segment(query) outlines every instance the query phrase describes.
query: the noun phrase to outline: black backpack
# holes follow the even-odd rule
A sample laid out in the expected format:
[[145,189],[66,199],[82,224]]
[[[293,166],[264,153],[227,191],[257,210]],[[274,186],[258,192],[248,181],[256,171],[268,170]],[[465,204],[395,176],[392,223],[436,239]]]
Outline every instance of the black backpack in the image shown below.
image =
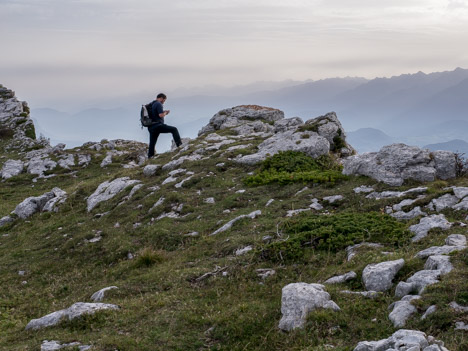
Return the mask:
[[140,120],[142,127],[148,127],[156,123],[153,119],[153,113],[152,108],[153,102],[151,102],[145,105],[142,105],[141,110],[140,116]]

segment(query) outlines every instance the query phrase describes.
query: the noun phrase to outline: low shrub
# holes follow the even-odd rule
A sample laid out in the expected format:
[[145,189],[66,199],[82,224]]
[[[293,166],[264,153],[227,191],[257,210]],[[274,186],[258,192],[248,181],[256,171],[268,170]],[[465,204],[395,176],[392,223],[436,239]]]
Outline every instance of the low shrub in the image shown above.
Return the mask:
[[275,182],[281,184],[287,184],[297,182],[332,183],[349,178],[341,173],[342,167],[338,164],[327,154],[315,159],[301,152],[295,151],[284,151],[266,159],[254,175],[245,178],[244,183],[251,186],[263,185]]
[[311,248],[335,252],[350,245],[366,241],[395,245],[403,245],[409,242],[411,234],[406,228],[405,224],[399,222],[391,216],[377,212],[361,213],[346,213],[346,212],[328,216],[320,215],[299,216],[284,223],[282,228],[289,237],[287,240],[265,245],[260,251],[261,258],[275,261],[296,260],[302,258],[307,248]]

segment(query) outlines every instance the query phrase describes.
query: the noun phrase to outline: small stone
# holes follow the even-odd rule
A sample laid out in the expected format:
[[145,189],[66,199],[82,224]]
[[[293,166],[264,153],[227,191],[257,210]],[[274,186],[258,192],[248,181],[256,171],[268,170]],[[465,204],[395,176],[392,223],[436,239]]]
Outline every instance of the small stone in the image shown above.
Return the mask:
[[127,259],[129,260],[133,260],[134,259],[134,255],[132,253],[128,252],[127,255]]
[[186,237],[198,237],[199,235],[199,233],[195,231],[193,232],[191,232],[183,235]]
[[409,295],[404,297],[401,301],[398,301],[392,304],[393,309],[389,316],[389,318],[392,322],[395,327],[403,327],[411,315],[417,312],[417,310],[415,306],[411,304],[412,300],[422,298],[419,296],[415,296]]
[[18,271],[18,275],[23,276],[26,274],[26,271]]
[[96,292],[91,296],[91,300],[95,302],[99,302],[103,300],[106,292],[113,289],[117,289],[119,288],[115,286],[111,286],[102,289]]
[[89,243],[94,243],[98,242],[102,240],[102,237],[100,236],[98,236],[89,240]]
[[456,326],[455,330],[461,330],[468,331],[468,325],[463,322],[456,322]]
[[275,275],[276,273],[277,272],[273,269],[256,269],[257,275],[263,279],[264,280],[271,276]]
[[270,199],[266,204],[265,207],[271,206],[269,205],[276,200],[273,199]]
[[207,197],[204,201],[204,202],[209,204],[213,204],[215,203],[215,199],[212,197],[208,198]]
[[341,195],[336,195],[332,196],[324,197],[323,200],[329,202],[331,204],[335,203],[336,202],[341,201],[345,198]]
[[120,228],[120,223],[118,222],[114,224],[114,228]]
[[357,274],[353,271],[352,271],[345,274],[337,276],[330,278],[323,283],[328,284],[338,284],[343,283],[356,278],[357,276]]
[[273,239],[273,237],[269,235],[264,236],[262,237],[262,241],[265,243],[268,243],[272,241]]
[[449,306],[456,311],[459,312],[465,313],[468,312],[468,307],[462,306],[457,303],[454,301],[450,303]]
[[239,190],[235,192],[241,194],[245,193],[246,190],[242,189]]
[[253,250],[253,247],[252,246],[249,246],[236,250],[235,254],[236,256],[240,256],[245,254]]
[[363,186],[358,187],[353,189],[354,192],[357,193],[369,193],[374,191],[373,187],[363,185]]
[[433,305],[429,307],[421,318],[422,320],[426,319],[429,315],[433,314],[437,309],[437,306],[435,305]]

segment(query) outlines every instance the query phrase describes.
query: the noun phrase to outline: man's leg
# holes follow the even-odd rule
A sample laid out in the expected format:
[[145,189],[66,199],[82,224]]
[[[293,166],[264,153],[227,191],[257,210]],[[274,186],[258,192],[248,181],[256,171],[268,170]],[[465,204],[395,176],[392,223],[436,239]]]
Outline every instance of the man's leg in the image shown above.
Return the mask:
[[177,128],[172,126],[166,125],[161,125],[159,126],[158,127],[158,132],[161,133],[172,133],[173,139],[177,146],[179,146],[182,144],[180,136]]
[[159,134],[159,130],[158,132],[156,128],[149,127],[148,129],[150,136],[149,146],[148,153],[148,158],[150,158],[154,156],[155,152],[155,147]]

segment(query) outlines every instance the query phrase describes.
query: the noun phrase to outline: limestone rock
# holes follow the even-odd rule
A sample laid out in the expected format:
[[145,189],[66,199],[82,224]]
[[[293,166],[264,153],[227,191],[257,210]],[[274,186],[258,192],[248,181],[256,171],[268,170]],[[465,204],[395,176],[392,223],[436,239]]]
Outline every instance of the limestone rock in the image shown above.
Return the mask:
[[430,256],[441,255],[446,255],[452,253],[450,252],[459,251],[466,249],[466,246],[455,246],[445,245],[443,246],[434,246],[427,249],[421,251],[416,254],[416,257],[421,258],[425,258]]
[[274,132],[276,133],[280,132],[284,132],[288,130],[296,128],[304,123],[302,119],[298,117],[294,117],[292,118],[282,119],[275,121],[274,126]]
[[416,187],[418,188],[413,188],[402,192],[398,191],[391,191],[377,192],[373,192],[367,195],[366,198],[370,199],[372,198],[377,200],[382,199],[401,197],[403,197],[409,195],[426,192],[428,188],[426,187]]
[[332,204],[336,202],[342,201],[345,198],[341,195],[336,195],[332,196],[324,197],[323,200],[328,202],[328,203]]
[[0,227],[4,226],[9,223],[11,223],[15,220],[9,216],[5,216],[1,218],[0,219]]
[[449,305],[451,308],[458,312],[464,313],[468,312],[468,307],[462,306],[457,303],[454,301],[449,304]]
[[453,246],[466,246],[467,243],[466,236],[461,234],[452,234],[448,236],[445,241],[446,245]]
[[87,167],[91,161],[91,155],[89,154],[79,154],[78,157],[78,166]]
[[462,210],[463,211],[468,211],[468,196],[467,196],[459,203],[451,207],[454,209],[458,211]]
[[87,198],[87,209],[89,213],[95,206],[104,201],[106,201],[112,198],[129,186],[141,182],[137,180],[132,180],[128,177],[121,177],[109,182],[109,180],[99,185],[95,192]]
[[452,189],[454,194],[458,199],[462,199],[468,196],[468,187],[453,187]]
[[441,275],[447,274],[451,272],[453,268],[452,264],[450,262],[450,257],[445,255],[435,255],[433,256],[429,256],[429,257],[426,262],[424,268],[426,270],[437,270],[441,272]]
[[30,174],[35,174],[41,176],[43,176],[44,172],[52,170],[57,166],[56,162],[48,158],[43,159],[38,157],[30,160],[28,164],[27,172]]
[[455,330],[461,330],[468,331],[468,324],[466,324],[463,322],[456,322],[455,325]]
[[389,318],[392,322],[395,327],[403,327],[408,319],[411,315],[417,312],[417,310],[415,306],[411,304],[411,300],[420,299],[421,297],[417,295],[407,295],[400,301],[398,301],[391,305],[390,308],[393,308],[391,313],[389,314]]
[[436,312],[437,308],[437,306],[435,305],[433,305],[429,307],[425,312],[421,318],[423,320],[427,318],[427,317],[435,312]]
[[255,164],[264,160],[268,157],[276,154],[281,151],[297,151],[302,152],[314,158],[327,154],[330,150],[330,144],[326,138],[320,136],[316,133],[312,132],[297,133],[294,131],[289,130],[285,132],[276,134],[267,139],[258,146],[258,152],[254,154],[243,156],[235,161],[244,164]]
[[230,229],[234,223],[240,220],[245,218],[249,218],[253,219],[262,214],[263,213],[259,210],[255,211],[254,211],[247,215],[242,215],[235,218],[224,225],[211,234],[210,235],[210,236],[215,235],[219,233],[223,232]]
[[404,181],[409,179],[423,182],[432,181],[437,178],[445,180],[455,178],[455,156],[452,152],[442,151],[431,152],[428,150],[410,146],[403,144],[392,144],[381,148],[380,152],[374,152],[366,153],[349,157],[343,161],[343,173],[349,175],[364,175],[393,186],[398,186],[402,185]]
[[244,255],[249,252],[253,250],[253,247],[249,245],[250,246],[247,246],[243,248],[236,250],[235,254],[236,256],[240,256]]
[[370,193],[374,191],[374,188],[369,186],[363,186],[365,185],[352,189],[356,193]]
[[339,292],[342,293],[352,295],[358,295],[363,296],[367,298],[374,299],[378,297],[381,293],[374,291],[360,291],[356,292],[356,291],[343,290]]
[[279,328],[285,331],[290,331],[297,328],[302,328],[304,325],[308,314],[318,308],[329,308],[337,311],[341,309],[330,299],[330,295],[325,291],[325,287],[319,284],[293,283],[286,286],[282,289],[282,308],[281,306],[282,317],[279,323]]
[[338,284],[343,283],[356,278],[357,276],[357,274],[353,271],[347,273],[342,275],[336,276],[330,278],[323,283],[327,284]]
[[363,283],[367,291],[386,291],[392,287],[392,281],[394,277],[397,273],[403,266],[405,262],[402,258],[398,260],[383,262],[382,263],[374,264],[367,265],[363,271],[362,276]]
[[459,200],[456,196],[450,194],[446,194],[436,199],[433,199],[429,205],[428,204],[428,208],[434,209],[438,212],[439,212],[447,208],[450,208],[460,201]]
[[102,289],[96,292],[91,296],[91,300],[95,302],[99,302],[103,300],[106,292],[113,289],[118,289],[118,287],[116,286],[111,286]]
[[112,164],[113,154],[112,152],[107,152],[106,156],[102,161],[100,165],[101,168],[107,167],[108,165]]
[[12,177],[16,176],[22,173],[24,168],[24,163],[20,160],[7,160],[3,165],[0,174],[3,179],[8,179]]
[[55,188],[51,191],[43,194],[43,195],[35,197],[30,197],[26,199],[17,206],[13,212],[15,214],[20,218],[25,219],[40,211],[56,211],[57,207],[56,206],[62,203],[66,200],[66,192],[65,192],[58,188]]
[[393,213],[389,215],[399,220],[407,220],[415,218],[421,216],[425,216],[428,214],[424,212],[423,212],[419,206],[417,206],[410,211],[408,212],[400,211]]
[[448,222],[443,214],[439,215],[434,215],[422,218],[418,224],[412,225],[408,229],[416,235],[412,238],[413,243],[414,242],[418,241],[427,236],[429,231],[434,228],[440,228],[444,230],[448,229],[453,225],[449,222]]
[[78,351],[87,351],[91,349],[93,347],[90,345],[81,345],[81,343],[77,342],[65,343],[61,343],[57,341],[53,340],[52,341],[44,340],[42,344],[41,345],[41,351],[55,351],[57,350],[73,348],[73,350],[78,349]]
[[58,161],[58,165],[63,168],[68,169],[71,167],[75,166],[75,158],[73,154],[69,154],[64,156]]
[[438,277],[443,273],[439,270],[421,270],[412,275],[406,282],[399,282],[396,288],[395,295],[397,297],[401,297],[411,294],[409,293],[417,292],[418,294],[422,294],[425,288],[430,285],[434,284],[439,283]]
[[38,319],[34,319],[29,322],[26,327],[26,330],[36,330],[57,325],[59,323],[63,320],[72,320],[86,314],[93,314],[100,310],[107,310],[109,309],[116,310],[120,308],[116,305],[99,303],[88,303],[78,302],[66,309],[60,310],[49,314],[45,316]]
[[237,126],[254,121],[259,121],[274,122],[284,118],[284,113],[279,110],[267,107],[252,105],[244,105],[222,110],[215,114],[210,120],[208,124],[199,131],[198,136],[219,130],[220,130]]
[[155,175],[158,169],[162,168],[161,167],[160,165],[148,165],[144,167],[143,172],[144,175],[149,177]]
[[360,342],[353,351],[448,351],[445,347],[441,346],[444,343],[430,336],[426,336],[426,334],[420,331],[400,329],[389,338],[378,341],[368,341]]

